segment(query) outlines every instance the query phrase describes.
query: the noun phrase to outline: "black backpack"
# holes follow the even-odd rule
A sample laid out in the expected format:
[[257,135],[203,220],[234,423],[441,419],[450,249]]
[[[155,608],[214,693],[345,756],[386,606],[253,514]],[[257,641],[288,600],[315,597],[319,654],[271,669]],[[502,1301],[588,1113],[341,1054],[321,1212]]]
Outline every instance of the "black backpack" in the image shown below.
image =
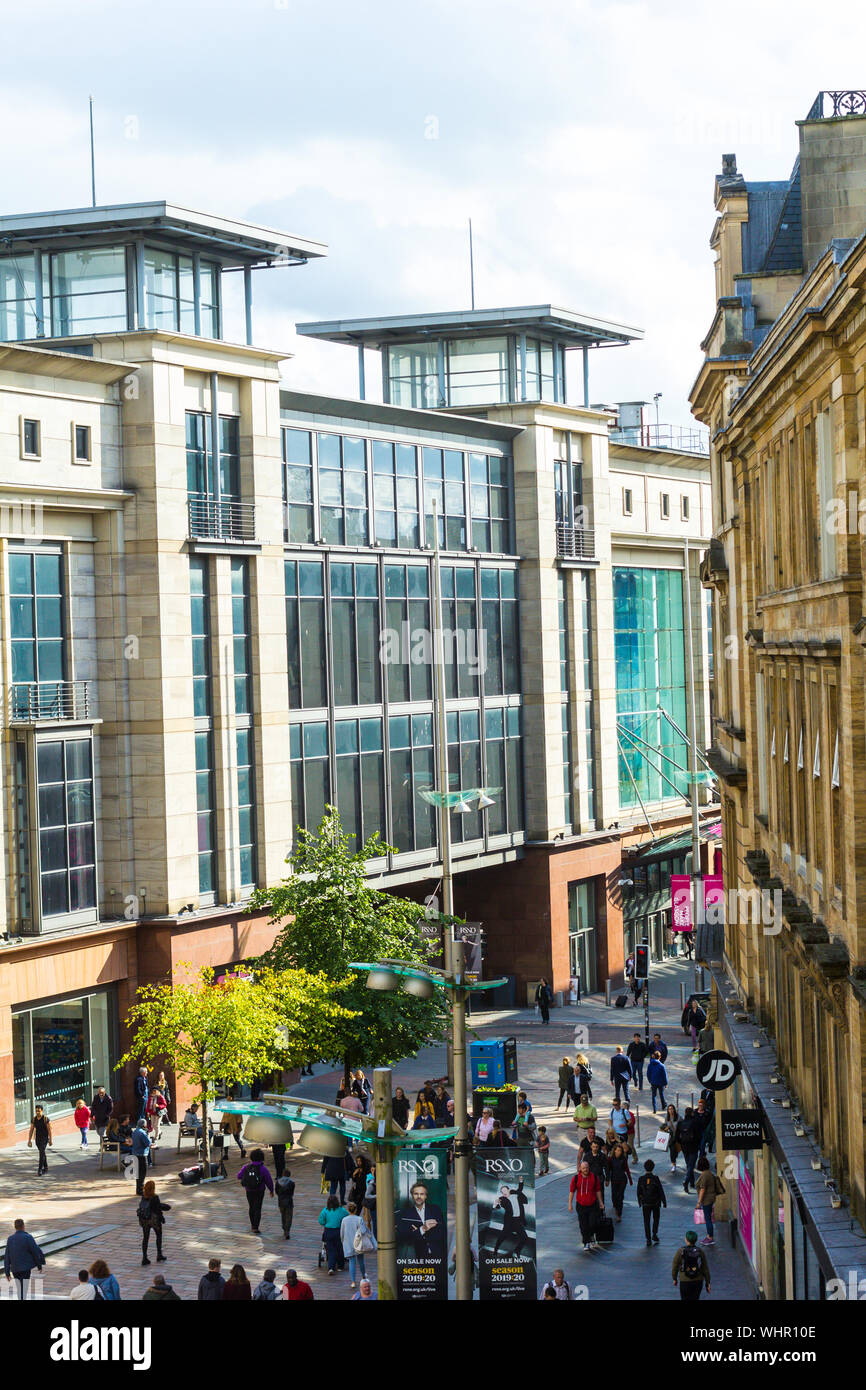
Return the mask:
[[142,1226],[150,1224],[152,1219],[151,1204],[150,1198],[142,1197],[137,1208],[137,1217],[139,1222]]
[[263,1186],[263,1180],[260,1168],[255,1164],[249,1164],[242,1178],[242,1185],[245,1191],[249,1193],[258,1193]]
[[700,1276],[702,1269],[702,1265],[700,1253],[697,1248],[693,1243],[688,1243],[683,1249],[681,1267],[681,1272],[688,1277],[693,1278]]
[[661,1183],[658,1177],[654,1173],[646,1176],[644,1195],[644,1203],[649,1206],[654,1206],[660,1204],[662,1193]]

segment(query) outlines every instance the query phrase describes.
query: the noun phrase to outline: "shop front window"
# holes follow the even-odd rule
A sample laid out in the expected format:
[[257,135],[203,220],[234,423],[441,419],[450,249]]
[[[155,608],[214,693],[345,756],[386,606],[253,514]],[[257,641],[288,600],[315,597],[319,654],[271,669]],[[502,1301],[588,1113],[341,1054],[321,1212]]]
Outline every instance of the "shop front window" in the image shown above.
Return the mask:
[[111,1091],[114,1048],[113,1029],[113,991],[103,991],[89,996],[57,1001],[15,1013],[12,1018],[15,1119],[18,1126],[30,1125],[34,1105],[41,1104],[49,1118],[70,1113],[81,1096],[87,1103],[99,1084]]

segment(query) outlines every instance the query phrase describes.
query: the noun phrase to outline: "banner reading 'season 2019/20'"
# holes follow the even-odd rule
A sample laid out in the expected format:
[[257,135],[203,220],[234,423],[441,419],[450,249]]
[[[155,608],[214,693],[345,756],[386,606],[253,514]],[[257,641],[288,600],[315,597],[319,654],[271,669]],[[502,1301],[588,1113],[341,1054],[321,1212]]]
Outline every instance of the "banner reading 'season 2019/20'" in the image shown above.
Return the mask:
[[397,1297],[401,1300],[446,1300],[448,1292],[447,1265],[447,1158],[444,1150],[406,1147],[400,1150],[394,1160],[395,1196],[395,1230],[397,1265]]
[[488,1149],[480,1147],[475,1154],[478,1221],[479,1295],[482,1300],[535,1300],[537,1293],[534,1150]]

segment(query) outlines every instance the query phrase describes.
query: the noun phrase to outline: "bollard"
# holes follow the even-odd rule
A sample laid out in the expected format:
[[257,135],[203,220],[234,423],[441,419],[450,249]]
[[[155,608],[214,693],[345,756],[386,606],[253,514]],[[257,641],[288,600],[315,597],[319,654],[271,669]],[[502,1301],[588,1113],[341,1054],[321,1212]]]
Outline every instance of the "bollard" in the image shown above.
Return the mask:
[[685,989],[684,983],[681,981],[679,987],[680,993],[681,1013],[685,1008],[686,1004]]
[[635,1119],[636,1123],[635,1134],[635,1147],[639,1148],[641,1143],[640,1136],[640,1115],[639,1106],[635,1106]]
[[605,984],[605,994],[606,1006],[610,1008],[611,1004],[612,982],[610,977],[607,977]]

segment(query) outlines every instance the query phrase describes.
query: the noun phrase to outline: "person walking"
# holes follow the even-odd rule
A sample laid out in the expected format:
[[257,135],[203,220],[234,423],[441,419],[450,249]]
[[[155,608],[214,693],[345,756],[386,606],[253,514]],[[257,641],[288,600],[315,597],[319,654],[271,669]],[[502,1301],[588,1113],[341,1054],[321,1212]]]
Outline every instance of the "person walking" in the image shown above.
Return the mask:
[[580,1165],[570,1184],[568,1207],[570,1213],[576,1204],[584,1252],[599,1246],[595,1236],[597,1219],[603,1210],[603,1200],[600,1185],[596,1176],[591,1171],[588,1163],[585,1159]]
[[238,1263],[231,1267],[229,1277],[222,1290],[221,1297],[222,1301],[252,1301],[252,1292],[250,1283],[246,1275],[244,1267]]
[[528,1107],[526,1102],[520,1102],[517,1109],[517,1115],[512,1128],[512,1136],[518,1147],[534,1147],[537,1137],[537,1122]]
[[271,1145],[271,1151],[273,1156],[275,1177],[278,1179],[282,1176],[285,1170],[285,1157],[287,1149],[291,1145],[284,1142],[282,1143],[275,1143]]
[[494,1124],[494,1117],[492,1109],[488,1106],[483,1107],[481,1116],[475,1126],[475,1142],[477,1146],[482,1146],[486,1145],[492,1132]]
[[258,1285],[252,1295],[252,1301],[281,1301],[281,1293],[275,1282],[276,1278],[276,1270],[268,1268],[264,1272],[263,1279]]
[[259,1229],[264,1198],[266,1189],[273,1197],[274,1193],[273,1180],[264,1160],[264,1152],[260,1149],[256,1149],[251,1152],[250,1161],[242,1166],[237,1175],[246,1195],[249,1212],[251,1231],[256,1234],[260,1233]]
[[644,1162],[644,1173],[638,1180],[636,1192],[638,1204],[642,1210],[647,1248],[659,1243],[658,1233],[661,1207],[667,1205],[663,1185],[654,1171],[655,1164],[651,1159]]
[[592,1104],[590,1099],[581,1094],[579,1105],[574,1106],[572,1117],[574,1123],[582,1135],[586,1133],[590,1126],[594,1126],[598,1116],[597,1110]]
[[352,1084],[352,1090],[362,1102],[363,1114],[369,1114],[372,1101],[372,1086],[362,1069],[358,1068],[354,1073]]
[[73,1117],[76,1128],[78,1129],[81,1137],[81,1147],[87,1147],[87,1132],[90,1124],[91,1116],[91,1112],[85,1103],[84,1098],[79,1098],[76,1104]]
[[208,1270],[200,1279],[197,1292],[197,1301],[222,1301],[222,1291],[226,1281],[221,1274],[221,1261],[215,1257],[208,1261]]
[[697,1047],[698,1034],[704,1027],[706,1023],[706,1015],[694,997],[691,997],[681,1017],[681,1024],[683,1031],[690,1034],[693,1048]]
[[568,1057],[563,1057],[562,1062],[558,1069],[558,1077],[559,1095],[555,1109],[559,1110],[564,1097],[566,1113],[570,1100],[573,1106],[577,1104],[575,1089],[575,1073]]
[[335,1196],[331,1195],[319,1214],[318,1223],[322,1228],[322,1236],[328,1263],[328,1275],[332,1277],[338,1267],[342,1270],[345,1264],[341,1237],[340,1233],[343,1219],[349,1214],[347,1210]]
[[696,1201],[703,1214],[706,1227],[706,1235],[701,1244],[705,1246],[715,1245],[714,1236],[713,1209],[715,1198],[725,1194],[726,1189],[720,1178],[712,1170],[706,1156],[699,1158],[697,1165]]
[[657,1110],[657,1106],[664,1110],[666,1103],[664,1091],[668,1083],[667,1071],[660,1054],[657,1050],[647,1065],[647,1080],[651,1088],[651,1098],[653,1115]]
[[576,1086],[581,1102],[586,1098],[592,1099],[591,1081],[592,1077],[592,1071],[587,1058],[580,1053],[575,1057],[574,1069]]
[[369,1208],[363,1206],[359,1212],[354,1203],[349,1202],[348,1213],[341,1223],[340,1230],[344,1259],[348,1260],[351,1285],[355,1289],[357,1282],[356,1276],[359,1272],[362,1278],[366,1278],[366,1255],[376,1250],[377,1244],[372,1229],[372,1220]]
[[290,1169],[286,1168],[284,1172],[275,1182],[275,1190],[284,1238],[286,1240],[290,1239],[294,1213],[294,1203],[295,1183],[290,1174]]
[[715,1119],[715,1106],[714,1093],[710,1090],[706,1095],[702,1093],[697,1104],[695,1119],[700,1137],[699,1148],[699,1156],[703,1157],[708,1149],[712,1151],[712,1141],[714,1137]]
[[619,1102],[621,1092],[627,1104],[630,1100],[629,1085],[632,1075],[631,1064],[621,1044],[617,1044],[616,1049],[610,1063],[610,1080],[615,1090],[615,1100]]
[[436,1086],[436,1095],[433,1103],[434,1111],[434,1115],[437,1127],[448,1128],[449,1122],[448,1102],[451,1098],[442,1084]]
[[626,1146],[628,1139],[628,1121],[625,1107],[617,1100],[612,1108],[610,1112],[610,1122],[619,1142]]
[[638,979],[635,975],[632,975],[629,984],[633,997],[632,1006],[637,1007],[640,1001],[643,985],[643,981]]
[[48,1168],[46,1154],[46,1148],[53,1145],[51,1125],[41,1105],[36,1104],[28,1136],[28,1147],[32,1147],[35,1140],[39,1157],[37,1175],[40,1176],[47,1172]]
[[679,1151],[679,1145],[675,1136],[680,1117],[675,1105],[668,1103],[666,1109],[665,1118],[658,1128],[669,1135],[668,1155],[670,1160],[670,1172],[676,1172],[676,1156]]
[[104,1301],[121,1301],[120,1287],[116,1277],[112,1274],[108,1265],[103,1259],[96,1259],[90,1267],[89,1272],[91,1281],[98,1289],[97,1300],[100,1296]]
[[282,1289],[282,1301],[314,1301],[313,1290],[309,1284],[299,1279],[295,1269],[286,1269],[286,1283]]
[[552,995],[546,980],[543,976],[535,990],[535,1003],[541,1015],[542,1024],[549,1024],[550,1010],[550,1005],[552,1001]]
[[600,1187],[602,1211],[604,1209],[606,1186],[609,1176],[607,1153],[606,1147],[602,1145],[600,1141],[594,1140],[591,1145],[589,1152],[584,1154],[582,1160],[587,1163],[591,1173],[596,1177]]
[[220,1129],[223,1134],[232,1139],[240,1151],[242,1160],[246,1158],[246,1151],[241,1136],[244,1119],[242,1115],[234,1113],[223,1113],[220,1123]]
[[141,1066],[134,1082],[134,1092],[136,1101],[137,1111],[136,1119],[140,1120],[145,1117],[149,1091],[147,1080],[147,1067]]
[[106,1130],[113,1111],[113,1099],[107,1092],[105,1087],[101,1085],[93,1096],[90,1107],[92,1120],[101,1144],[104,1139]]
[[46,1262],[44,1254],[31,1235],[26,1231],[23,1219],[15,1219],[13,1233],[7,1237],[4,1256],[4,1272],[8,1283],[14,1279],[17,1286],[19,1299],[24,1300],[28,1295],[32,1270],[41,1271]]
[[149,1123],[153,1146],[159,1142],[163,1125],[167,1120],[167,1106],[164,1097],[158,1087],[154,1087],[149,1094],[146,1109],[146,1118]]
[[650,1052],[652,1055],[659,1054],[662,1062],[666,1063],[668,1052],[667,1044],[663,1040],[657,1031],[653,1036],[650,1046]]
[[685,1301],[699,1301],[704,1284],[709,1296],[711,1289],[711,1279],[709,1266],[706,1255],[697,1245],[698,1237],[694,1230],[690,1230],[685,1233],[685,1245],[679,1248],[674,1258],[672,1269],[673,1284],[679,1284],[680,1298]]
[[561,1268],[553,1270],[553,1278],[543,1286],[540,1301],[546,1299],[549,1289],[553,1291],[553,1298],[559,1301],[572,1301],[572,1295],[570,1287]]
[[627,1152],[619,1142],[614,1147],[608,1158],[608,1172],[610,1181],[612,1205],[616,1214],[616,1221],[621,1223],[624,1197],[627,1186],[633,1185],[633,1180],[629,1166]]
[[136,1167],[136,1194],[142,1197],[148,1159],[150,1155],[151,1145],[151,1140],[147,1130],[147,1120],[142,1116],[138,1121],[132,1135],[131,1153]]
[[403,1129],[407,1129],[410,1104],[403,1087],[397,1086],[392,1101],[392,1116],[395,1122],[400,1125]]
[[358,1291],[351,1296],[351,1301],[376,1301],[378,1298],[378,1294],[373,1288],[371,1281],[364,1277],[360,1282]]
[[169,1084],[165,1073],[162,1069],[158,1074],[157,1085],[161,1092],[165,1100],[167,1108],[171,1106],[171,1093]]
[[171,1285],[167,1284],[163,1275],[158,1273],[153,1276],[151,1287],[142,1295],[142,1301],[181,1301],[180,1297],[174,1290]]
[[640,1034],[635,1032],[626,1050],[626,1055],[630,1063],[633,1077],[639,1090],[643,1090],[643,1070],[644,1062],[648,1054],[647,1044],[641,1038]]
[[347,1177],[346,1152],[342,1155],[328,1155],[323,1158],[321,1168],[322,1175],[329,1185],[329,1195],[336,1195],[339,1188],[339,1196],[341,1204],[345,1199]]
[[698,1155],[700,1142],[700,1133],[691,1107],[686,1107],[683,1118],[677,1123],[674,1136],[684,1156],[686,1171],[683,1188],[687,1193],[694,1184],[695,1176],[695,1166]]
[[142,1265],[149,1265],[148,1248],[151,1230],[155,1236],[157,1262],[164,1262],[167,1257],[163,1255],[162,1247],[164,1219],[164,1213],[171,1209],[170,1204],[163,1203],[156,1193],[156,1185],[152,1179],[144,1183],[143,1192],[137,1207],[137,1216],[142,1232]]

